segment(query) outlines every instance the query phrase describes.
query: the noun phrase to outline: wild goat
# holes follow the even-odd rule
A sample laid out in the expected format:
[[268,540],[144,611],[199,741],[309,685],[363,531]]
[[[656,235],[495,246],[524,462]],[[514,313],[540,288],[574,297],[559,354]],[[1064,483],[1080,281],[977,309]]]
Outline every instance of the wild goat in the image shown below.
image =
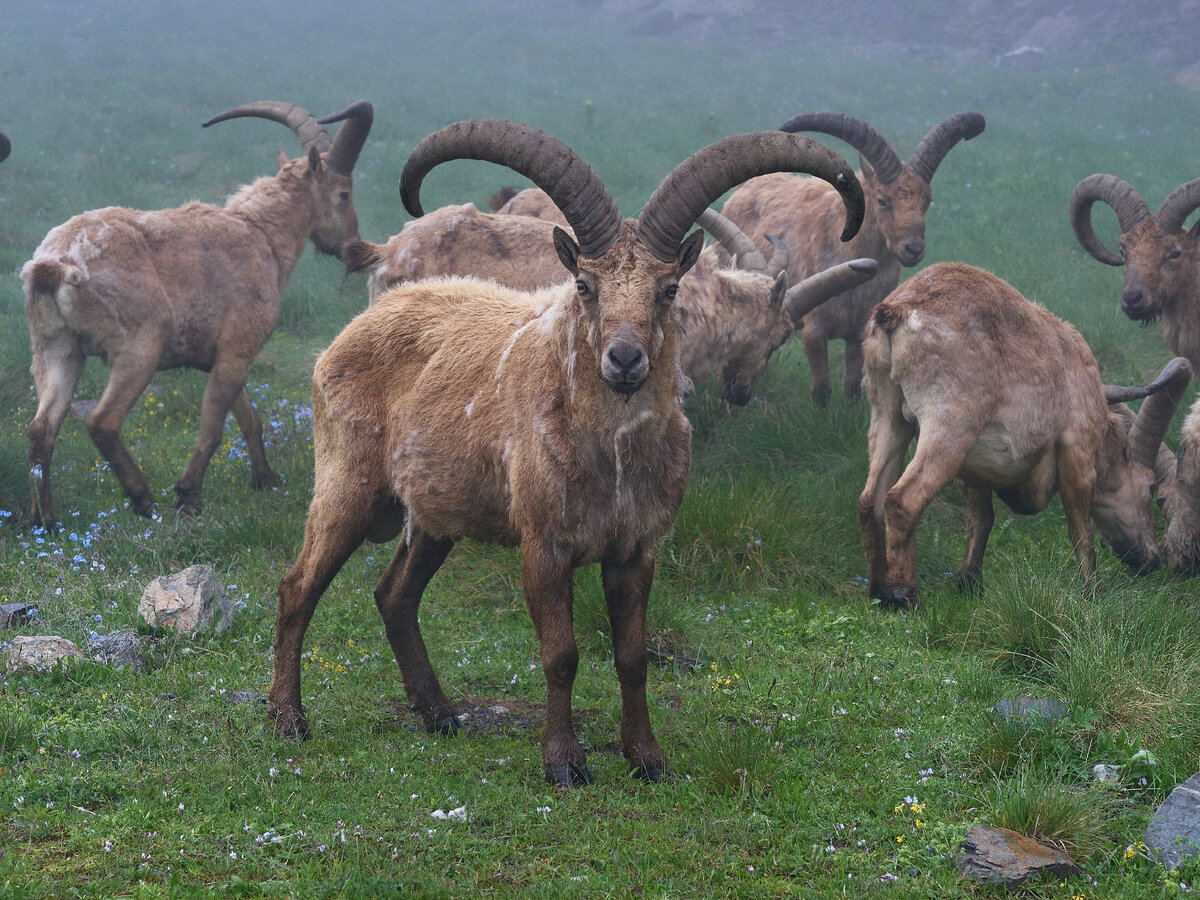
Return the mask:
[[[869,568],[870,594],[890,607],[919,606],[915,561],[915,531],[923,509],[953,478],[962,486],[968,504],[966,553],[957,577],[963,586],[980,581],[984,551],[993,522],[992,491],[1017,514],[1036,514],[1058,491],[1066,514],[1070,539],[1085,579],[1093,579],[1096,566],[1092,519],[1114,551],[1134,572],[1150,571],[1160,564],[1151,504],[1159,446],[1173,412],[1173,404],[1145,404],[1137,417],[1107,410],[1105,401],[1136,399],[1169,387],[1175,403],[1190,374],[1185,359],[1170,364],[1149,388],[1102,389],[1094,356],[1078,332],[988,272],[958,263],[938,263],[911,276],[874,309],[865,335],[866,389],[871,408],[868,480],[856,507]],[[914,456],[901,475],[906,449],[919,432]]]
[[[737,406],[750,401],[772,353],[786,341],[804,314],[818,304],[875,274],[874,260],[855,260],[810,278],[785,293],[786,281],[774,275],[786,266],[787,251],[776,252],[768,262],[743,233],[713,210],[705,210],[697,221],[727,246],[742,268],[717,267],[714,249],[706,248],[680,282],[675,308],[680,311],[680,366],[695,383],[719,371],[719,396]],[[396,284],[439,275],[472,275],[522,290],[534,290],[563,282],[568,274],[553,249],[552,232],[562,215],[546,193],[531,188],[518,194],[515,200],[541,216],[480,213],[472,204],[444,207],[411,222],[384,244],[350,240],[341,254],[348,273],[370,270],[368,287],[372,303]]]
[[[39,408],[28,430],[34,523],[54,524],[49,475],[54,444],[86,358],[97,355],[112,370],[100,400],[87,418],[87,431],[118,479],[135,513],[150,516],[155,505],[147,480],[120,439],[120,428],[132,405],[158,370],[188,366],[208,372],[196,448],[175,489],[180,510],[199,510],[204,471],[220,441],[230,407],[249,450],[254,488],[261,489],[276,481],[263,450],[261,422],[245,388],[247,368],[274,331],[282,295],[308,239],[322,253],[336,255],[344,241],[357,236],[358,224],[351,196],[351,172],[371,127],[373,107],[363,100],[319,121],[298,106],[263,100],[234,108],[205,122],[205,127],[237,116],[263,117],[289,126],[303,142],[304,155],[283,165],[275,176],[260,178],[232,195],[223,208],[197,203],[151,213],[113,206],[84,213],[51,230],[22,270]],[[333,141],[321,125],[345,119]]]
[[901,267],[917,266],[925,253],[925,215],[931,200],[931,179],[946,154],[958,141],[971,139],[984,131],[984,117],[974,112],[958,114],[937,125],[922,140],[905,164],[879,132],[859,119],[831,112],[815,112],[794,117],[780,127],[784,132],[817,131],[839,138],[860,151],[860,177],[868,203],[864,224],[854,241],[842,245],[828,239],[828,229],[838,214],[836,200],[819,181],[776,173],[751,180],[733,192],[723,207],[723,213],[766,250],[766,233],[778,235],[791,250],[788,275],[792,283],[855,256],[878,259],[880,268],[875,278],[805,316],[801,341],[812,372],[812,398],[817,405],[825,406],[832,392],[828,360],[828,341],[839,339],[845,342],[845,397],[853,403],[861,394],[863,333],[871,309],[899,283]]
[[[1166,343],[1174,354],[1188,358],[1194,370],[1200,368],[1200,222],[1185,233],[1183,223],[1200,205],[1200,179],[1188,181],[1170,194],[1153,217],[1145,203],[1129,183],[1110,174],[1093,174],[1079,182],[1069,203],[1070,222],[1080,243],[1096,260],[1114,266],[1126,266],[1120,309],[1132,320],[1146,324],[1159,320]],[[1097,236],[1091,222],[1091,207],[1098,200],[1110,205],[1116,213],[1121,231],[1120,252],[1111,252]]]
[[571,729],[571,691],[579,657],[572,627],[573,569],[599,561],[613,632],[613,653],[622,696],[621,742],[631,770],[652,782],[661,779],[665,760],[652,732],[647,712],[644,619],[658,540],[670,527],[683,496],[690,468],[690,427],[683,413],[672,305],[682,276],[701,254],[702,234],[685,232],[710,201],[744,178],[781,168],[809,171],[838,185],[847,199],[847,238],[859,227],[862,193],[844,160],[819,145],[770,131],[720,140],[681,163],[661,184],[636,221],[623,221],[608,191],[582,159],[561,142],[529,126],[501,120],[473,120],[448,126],[419,143],[402,170],[401,195],[407,210],[420,217],[419,188],[429,170],[453,158],[483,159],[513,168],[550,192],[577,237],[554,230],[553,245],[573,280],[532,294],[474,278],[437,278],[399,286],[353,320],[317,361],[313,376],[315,483],[301,554],[279,585],[270,709],[279,735],[308,735],[299,686],[303,636],[320,597],[357,545],[405,535],[374,593],[410,702],[429,730],[454,734],[460,724],[429,663],[417,616],[422,592],[457,541],[466,538],[522,547],[523,591],[538,635],[548,694],[541,752],[548,779],[564,785],[590,780],[583,748]]

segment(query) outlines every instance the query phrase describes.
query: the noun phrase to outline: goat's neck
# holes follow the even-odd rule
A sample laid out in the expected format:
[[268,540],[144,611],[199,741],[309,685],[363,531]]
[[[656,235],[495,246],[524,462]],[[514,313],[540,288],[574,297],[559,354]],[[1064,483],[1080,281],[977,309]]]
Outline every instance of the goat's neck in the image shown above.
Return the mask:
[[1159,316],[1164,339],[1174,354],[1188,358],[1194,368],[1200,366],[1200,271],[1196,271],[1192,276],[1192,283],[1187,289],[1179,291],[1173,298],[1174,302],[1165,308]]
[[306,180],[298,177],[285,168],[279,175],[261,178],[242,188],[226,205],[227,212],[240,218],[260,233],[270,247],[278,268],[278,287],[281,292],[285,289],[303,251],[312,226],[313,204],[311,188]]

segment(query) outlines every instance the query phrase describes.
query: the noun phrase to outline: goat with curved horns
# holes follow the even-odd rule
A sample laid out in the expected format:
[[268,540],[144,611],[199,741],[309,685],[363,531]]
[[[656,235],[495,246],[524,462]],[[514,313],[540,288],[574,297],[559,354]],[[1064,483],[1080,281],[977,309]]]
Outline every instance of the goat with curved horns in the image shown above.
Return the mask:
[[[868,563],[870,594],[889,607],[919,606],[915,559],[915,532],[924,507],[953,479],[962,486],[968,502],[966,553],[958,577],[964,587],[980,581],[984,552],[993,522],[992,492],[1019,514],[1036,514],[1058,493],[1066,514],[1070,539],[1084,578],[1093,580],[1096,566],[1093,520],[1116,554],[1138,574],[1158,567],[1160,560],[1151,503],[1162,439],[1191,370],[1185,359],[1177,359],[1147,388],[1102,388],[1095,358],[1078,332],[989,272],[959,263],[937,263],[912,276],[874,309],[865,338],[866,389],[871,408],[868,479],[858,502],[858,517]],[[1106,409],[1106,405],[1146,397],[1161,390],[1170,402],[1146,401],[1136,418],[1127,408]],[[906,468],[905,452],[915,437],[918,445]]]
[[[152,213],[113,206],[84,213],[51,230],[22,270],[39,408],[28,430],[34,523],[55,523],[50,490],[50,464],[55,442],[86,358],[98,355],[111,370],[105,390],[87,419],[87,431],[118,479],[135,513],[150,516],[155,506],[147,480],[121,440],[120,427],[134,402],[160,369],[189,367],[208,372],[195,451],[175,487],[179,509],[198,511],[205,470],[219,443],[231,407],[248,449],[255,489],[275,482],[264,452],[261,421],[245,387],[247,369],[275,329],[283,292],[308,239],[322,253],[336,255],[344,242],[359,235],[351,194],[351,173],[374,118],[370,102],[360,101],[320,121],[293,104],[265,100],[237,107],[206,121],[205,126],[240,116],[264,117],[288,126],[301,140],[306,154],[233,194],[223,208],[199,203]],[[347,120],[332,141],[322,124]]]
[[838,216],[837,205],[824,183],[783,174],[773,174],[749,181],[732,193],[722,211],[766,251],[766,233],[776,234],[792,251],[788,268],[789,283],[796,284],[812,274],[858,256],[880,261],[877,277],[814,309],[803,321],[802,344],[812,372],[812,394],[815,404],[825,406],[832,392],[828,358],[828,341],[841,339],[845,342],[845,397],[854,402],[861,395],[863,332],[871,309],[899,284],[901,268],[918,265],[925,253],[925,215],[931,200],[931,180],[944,157],[958,142],[974,138],[984,130],[984,116],[974,112],[956,114],[934,127],[920,142],[907,162],[902,161],[884,137],[870,125],[849,115],[817,111],[792,118],[779,127],[785,132],[820,132],[839,138],[860,151],[860,175],[868,204],[863,226],[854,241],[842,245],[829,239],[830,216]]
[[474,278],[438,278],[397,287],[353,320],[317,361],[313,377],[315,484],[301,554],[279,585],[270,711],[280,735],[307,735],[310,729],[301,704],[300,665],[303,638],[317,602],[343,564],[363,541],[405,536],[374,594],[411,703],[428,729],[453,734],[460,724],[430,665],[417,618],[422,592],[457,541],[466,538],[522,547],[522,586],[538,636],[548,695],[541,750],[547,778],[562,785],[590,781],[584,751],[571,727],[571,694],[578,658],[572,623],[573,570],[599,561],[612,627],[615,664],[622,696],[621,741],[630,769],[650,782],[661,779],[666,763],[650,727],[646,699],[645,609],[654,571],[656,543],[675,520],[690,469],[690,427],[683,413],[672,305],[680,279],[700,254],[703,233],[686,231],[713,199],[747,177],[779,169],[808,171],[835,184],[845,198],[847,238],[857,230],[863,210],[861,188],[841,157],[806,139],[775,132],[735,135],[705,147],[679,165],[659,186],[636,221],[623,221],[615,203],[592,169],[565,144],[528,125],[492,119],[455,123],[421,141],[405,165],[399,186],[405,207],[418,217],[421,180],[437,165],[456,158],[482,159],[510,167],[551,193],[577,238],[556,229],[552,243],[573,280],[532,294]]
[[[1154,216],[1131,184],[1111,174],[1094,174],[1080,181],[1070,199],[1069,214],[1072,227],[1081,245],[1097,260],[1112,266],[1125,266],[1124,284],[1120,302],[1121,310],[1131,319],[1145,324],[1159,320],[1165,341],[1173,353],[1187,358],[1194,369],[1200,369],[1200,222],[1184,232],[1184,222],[1200,205],[1200,178],[1184,183],[1169,195]],[[1090,211],[1097,200],[1111,206],[1115,210],[1121,231],[1119,252],[1112,251],[1095,235]]]

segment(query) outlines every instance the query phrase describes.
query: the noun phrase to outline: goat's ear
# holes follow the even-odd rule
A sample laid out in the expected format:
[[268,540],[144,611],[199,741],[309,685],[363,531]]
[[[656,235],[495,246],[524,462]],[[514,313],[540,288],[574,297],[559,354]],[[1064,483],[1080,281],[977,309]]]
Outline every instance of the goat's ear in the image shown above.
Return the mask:
[[680,278],[690,270],[696,262],[703,247],[704,233],[703,229],[697,229],[681,244],[677,260]]
[[1198,219],[1188,231],[1188,237],[1194,242],[1200,240],[1200,219]]
[[558,257],[565,267],[573,274],[578,275],[578,261],[580,254],[580,248],[575,242],[561,227],[555,226],[553,230],[553,241]]
[[314,146],[309,148],[307,156],[310,171],[315,174],[319,172],[322,168],[322,161],[319,151]]
[[290,161],[284,149],[278,149],[277,159],[278,167],[281,171],[285,165]]
[[860,152],[859,157],[859,168],[862,175],[862,180],[866,182],[874,183],[875,179],[875,172],[864,156]]
[[345,266],[345,275],[354,274],[376,265],[382,261],[383,255],[379,246],[362,240],[349,240],[343,244],[339,252],[339,258]]
[[787,277],[786,270],[778,274],[774,281],[770,296],[770,307],[774,309],[779,308],[783,301],[787,291]]

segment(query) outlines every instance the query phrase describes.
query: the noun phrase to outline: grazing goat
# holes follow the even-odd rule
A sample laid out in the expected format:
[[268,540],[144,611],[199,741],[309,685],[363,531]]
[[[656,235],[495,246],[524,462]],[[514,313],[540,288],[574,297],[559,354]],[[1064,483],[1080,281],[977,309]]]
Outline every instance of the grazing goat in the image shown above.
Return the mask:
[[766,233],[778,235],[791,250],[788,273],[791,284],[847,259],[862,257],[878,259],[880,268],[875,278],[805,316],[801,341],[812,372],[812,397],[817,406],[826,406],[832,391],[828,359],[828,342],[837,339],[845,341],[845,370],[844,389],[847,400],[854,401],[860,396],[862,373],[862,335],[871,309],[899,283],[901,267],[915,266],[923,259],[925,215],[931,199],[931,180],[943,158],[958,141],[972,139],[984,130],[984,118],[977,113],[961,113],[946,120],[926,134],[906,164],[876,129],[851,116],[827,112],[799,115],[780,126],[785,132],[814,131],[830,134],[853,146],[861,155],[860,177],[868,203],[864,224],[855,240],[844,245],[827,239],[832,216],[836,217],[836,200],[822,183],[786,174],[773,174],[751,180],[733,192],[723,207],[723,213],[766,250]]
[[[1110,174],[1093,174],[1079,182],[1069,203],[1070,222],[1080,243],[1095,259],[1112,266],[1126,266],[1120,307],[1131,320],[1148,324],[1158,319],[1167,345],[1175,355],[1188,358],[1194,370],[1200,368],[1200,222],[1185,232],[1183,223],[1200,205],[1200,179],[1188,181],[1170,194],[1153,217],[1139,194],[1125,181]],[[1097,200],[1110,205],[1116,213],[1121,231],[1120,252],[1111,252],[1097,236],[1091,223],[1091,208]]]
[[[855,260],[813,277],[785,292],[785,280],[772,274],[786,266],[786,249],[765,261],[750,240],[719,214],[706,209],[697,221],[729,247],[742,269],[718,268],[714,249],[705,248],[693,268],[682,277],[675,306],[681,313],[680,364],[684,373],[695,383],[719,371],[719,395],[734,406],[748,404],[773,352],[785,343],[804,314],[823,301],[873,276],[876,267],[873,260]],[[557,207],[544,191],[529,189],[516,196],[540,218],[519,214],[484,214],[470,204],[444,207],[411,222],[384,244],[350,240],[341,254],[348,273],[370,270],[368,286],[371,303],[396,284],[439,275],[467,275],[493,279],[503,285],[529,291],[563,282],[566,274],[551,241],[556,219],[563,221]]]
[[[54,524],[49,475],[54,445],[86,357],[98,355],[112,371],[102,395],[87,419],[87,431],[119,481],[135,513],[152,515],[154,502],[147,480],[120,439],[120,428],[131,407],[158,370],[188,366],[208,372],[196,449],[175,488],[180,510],[199,510],[202,480],[231,408],[248,448],[254,488],[264,488],[276,480],[264,453],[260,419],[245,388],[247,369],[275,328],[283,292],[308,239],[319,252],[336,255],[344,241],[357,236],[358,224],[351,196],[351,173],[372,124],[372,105],[362,100],[319,122],[299,107],[271,100],[243,105],[212,118],[204,126],[239,116],[263,117],[288,126],[301,138],[306,154],[233,194],[223,208],[199,203],[152,212],[110,207],[81,214],[50,231],[22,270],[39,408],[28,430],[34,523]],[[333,141],[321,125],[345,119]]]
[[[870,594],[890,607],[919,606],[915,561],[915,531],[924,507],[954,478],[962,486],[968,503],[966,552],[957,577],[962,586],[980,581],[984,551],[993,522],[992,491],[1018,514],[1036,514],[1058,491],[1066,514],[1070,539],[1085,579],[1093,579],[1096,565],[1092,519],[1116,554],[1137,573],[1153,570],[1160,563],[1151,504],[1157,453],[1174,408],[1145,404],[1136,418],[1107,410],[1105,401],[1135,399],[1170,386],[1178,401],[1178,383],[1191,377],[1185,360],[1176,361],[1148,388],[1103,390],[1094,357],[1078,332],[988,272],[958,263],[937,263],[910,277],[874,309],[865,335],[866,389],[871,408],[868,480],[856,507],[869,568]],[[901,475],[907,447],[917,437],[916,453]]]
[[401,175],[401,196],[409,212],[420,217],[419,190],[426,172],[452,158],[482,159],[509,166],[550,192],[577,236],[554,230],[551,241],[572,280],[531,294],[474,278],[438,278],[399,286],[353,320],[317,361],[313,376],[315,483],[301,554],[279,584],[270,708],[279,735],[307,735],[310,729],[301,704],[300,665],[303,638],[316,604],[338,570],[364,540],[383,541],[405,534],[374,594],[411,703],[429,730],[453,734],[460,724],[430,665],[417,618],[422,592],[458,539],[468,538],[522,547],[522,586],[538,636],[548,695],[541,753],[548,779],[563,785],[590,781],[583,748],[571,729],[571,690],[579,658],[572,626],[572,581],[575,568],[599,561],[613,633],[613,653],[622,696],[621,744],[632,771],[653,782],[661,779],[665,759],[652,733],[647,711],[644,619],[658,539],[669,529],[683,496],[690,468],[690,427],[683,414],[672,304],[682,276],[701,254],[702,234],[685,232],[714,198],[744,178],[778,169],[808,171],[839,185],[847,199],[847,237],[854,233],[862,214],[862,193],[844,160],[817,144],[773,131],[725,138],[686,159],[661,184],[636,221],[623,221],[610,194],[589,167],[566,145],[530,126],[499,120],[470,120],[445,127],[416,146]]

